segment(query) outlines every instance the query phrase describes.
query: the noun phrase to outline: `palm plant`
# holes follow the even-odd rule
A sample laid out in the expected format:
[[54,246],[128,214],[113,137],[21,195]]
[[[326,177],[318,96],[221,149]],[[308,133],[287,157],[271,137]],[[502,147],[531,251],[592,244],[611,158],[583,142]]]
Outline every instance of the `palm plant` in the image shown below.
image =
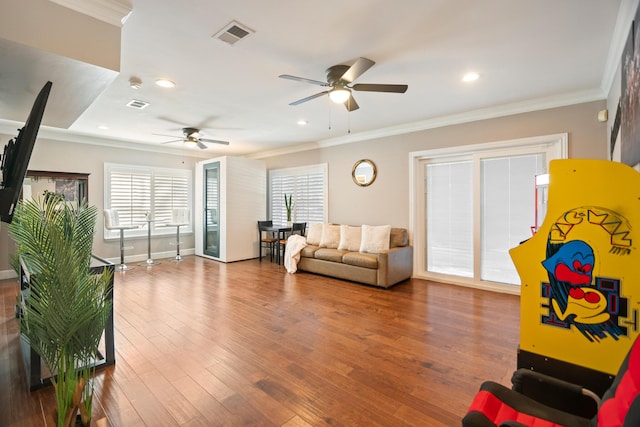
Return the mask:
[[21,202],[16,209],[12,223],[8,227],[10,234],[17,244],[19,255],[31,273],[28,293],[21,320],[21,333],[28,343],[40,356],[51,373],[57,404],[57,427],[73,426],[76,422],[76,415],[80,412],[82,424],[88,426],[90,422],[93,391],[92,377],[95,371],[92,362],[96,360],[98,347],[111,307],[111,273],[106,269],[100,274],[93,274],[89,271],[97,209],[93,206],[75,209],[56,198],[46,198],[42,200]]

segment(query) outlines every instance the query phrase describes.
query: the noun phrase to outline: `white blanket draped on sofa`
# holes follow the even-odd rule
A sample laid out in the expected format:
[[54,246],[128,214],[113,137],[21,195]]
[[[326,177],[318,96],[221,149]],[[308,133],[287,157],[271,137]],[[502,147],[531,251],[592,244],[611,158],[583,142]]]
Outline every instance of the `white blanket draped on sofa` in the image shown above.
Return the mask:
[[284,265],[288,273],[295,273],[297,270],[297,264],[300,258],[300,253],[305,246],[307,245],[305,237],[295,234],[288,237],[286,244],[284,258]]

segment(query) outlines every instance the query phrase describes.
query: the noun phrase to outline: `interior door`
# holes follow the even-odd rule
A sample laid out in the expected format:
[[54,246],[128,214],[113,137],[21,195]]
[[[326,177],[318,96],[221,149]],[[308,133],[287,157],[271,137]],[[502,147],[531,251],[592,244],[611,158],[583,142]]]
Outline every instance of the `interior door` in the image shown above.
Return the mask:
[[204,225],[204,254],[214,257],[220,257],[220,251],[219,215],[220,207],[220,162],[214,162],[204,165],[204,213],[203,217]]

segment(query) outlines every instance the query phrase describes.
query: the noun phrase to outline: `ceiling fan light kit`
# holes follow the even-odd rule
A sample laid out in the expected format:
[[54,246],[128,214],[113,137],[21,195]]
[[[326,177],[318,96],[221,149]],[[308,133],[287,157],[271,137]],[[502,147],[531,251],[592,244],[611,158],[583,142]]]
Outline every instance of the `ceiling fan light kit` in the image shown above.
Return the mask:
[[297,105],[328,94],[330,99],[334,102],[344,104],[348,111],[353,111],[358,109],[359,107],[351,92],[352,90],[359,91],[397,93],[405,93],[408,88],[408,85],[386,84],[350,84],[375,64],[375,62],[366,58],[361,57],[351,66],[343,65],[336,65],[329,67],[326,71],[327,81],[325,82],[289,75],[280,75],[281,78],[312,84],[319,86],[330,88],[330,89],[290,103],[289,105]]
[[329,91],[329,96],[330,98],[334,103],[343,104],[348,100],[351,95],[351,91],[350,90],[343,87],[337,87]]

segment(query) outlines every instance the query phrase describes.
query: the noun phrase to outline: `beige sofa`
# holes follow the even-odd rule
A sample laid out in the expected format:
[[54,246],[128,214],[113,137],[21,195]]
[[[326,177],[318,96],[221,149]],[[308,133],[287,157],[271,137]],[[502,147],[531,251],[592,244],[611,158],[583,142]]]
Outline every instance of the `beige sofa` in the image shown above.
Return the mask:
[[[403,228],[394,228],[387,226],[388,232],[380,227],[376,228],[375,233],[370,232],[371,226],[320,225],[324,228],[319,242],[314,235],[314,224],[310,224],[307,233],[307,246],[300,252],[300,259],[297,265],[298,270],[310,272],[380,287],[387,288],[411,277],[413,269],[413,249],[409,244],[409,238],[407,230]],[[336,241],[336,227],[339,236]],[[380,239],[389,239],[384,242]]]

